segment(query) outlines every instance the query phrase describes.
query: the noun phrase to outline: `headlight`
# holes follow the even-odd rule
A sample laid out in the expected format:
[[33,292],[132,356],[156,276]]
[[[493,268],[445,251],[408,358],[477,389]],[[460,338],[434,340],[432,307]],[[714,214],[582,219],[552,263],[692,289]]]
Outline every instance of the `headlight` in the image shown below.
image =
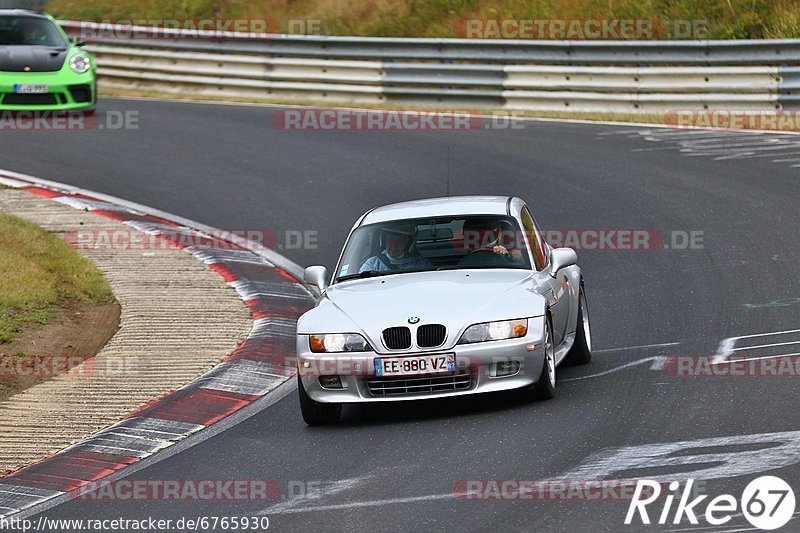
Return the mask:
[[78,53],[70,58],[70,66],[73,71],[79,74],[83,74],[89,70],[91,66],[91,63],[89,59],[86,55]]
[[311,335],[309,340],[312,353],[318,353],[343,352],[354,352],[367,351],[371,349],[364,337],[358,334],[347,333],[345,334],[331,334]]
[[467,328],[457,344],[465,344],[522,337],[526,335],[528,319],[519,319],[517,320],[512,320],[491,322],[475,324]]

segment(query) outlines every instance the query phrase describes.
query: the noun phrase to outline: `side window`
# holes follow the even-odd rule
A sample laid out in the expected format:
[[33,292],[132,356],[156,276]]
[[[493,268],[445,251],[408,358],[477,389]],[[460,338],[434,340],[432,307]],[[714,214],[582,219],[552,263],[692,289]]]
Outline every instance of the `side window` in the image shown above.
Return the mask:
[[546,261],[543,242],[539,232],[535,225],[532,217],[527,208],[528,207],[523,207],[521,214],[522,223],[526,234],[531,245],[533,254],[535,267],[537,271],[541,271],[544,267]]

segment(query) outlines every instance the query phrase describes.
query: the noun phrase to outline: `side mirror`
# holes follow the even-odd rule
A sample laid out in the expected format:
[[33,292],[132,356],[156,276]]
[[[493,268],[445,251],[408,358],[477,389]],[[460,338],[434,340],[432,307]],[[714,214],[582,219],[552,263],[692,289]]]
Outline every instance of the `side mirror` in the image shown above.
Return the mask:
[[556,277],[558,271],[563,268],[577,264],[577,253],[571,248],[557,248],[550,251],[549,268],[549,272],[552,277]]
[[72,39],[72,45],[75,47],[81,47],[86,45],[88,41],[83,40],[79,40],[79,39],[80,38],[76,37]]
[[323,266],[308,266],[304,272],[304,282],[310,285],[315,286],[322,292],[328,287],[327,278],[327,269]]

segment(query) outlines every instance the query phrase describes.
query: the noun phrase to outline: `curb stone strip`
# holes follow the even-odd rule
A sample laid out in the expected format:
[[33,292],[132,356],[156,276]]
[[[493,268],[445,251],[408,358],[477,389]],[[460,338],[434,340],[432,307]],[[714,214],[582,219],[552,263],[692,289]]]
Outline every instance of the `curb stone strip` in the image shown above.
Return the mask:
[[[84,191],[6,171],[0,171],[0,184],[26,191],[81,210],[85,210],[117,220],[137,230],[161,238],[206,264],[234,288],[252,313],[254,321],[250,335],[226,360],[184,387],[146,405],[125,419],[52,456],[0,478],[0,518],[7,517],[45,501],[78,489],[92,487],[100,479],[154,454],[217,422],[267,394],[296,373],[291,363],[295,352],[294,330],[297,318],[313,305],[313,294],[282,266],[288,261],[279,257],[280,267],[264,257],[264,250],[251,250],[243,240],[218,238],[223,232],[207,235],[209,228],[194,228],[189,221],[180,222],[141,212],[99,194],[96,198]],[[200,236],[209,248],[188,246]]]

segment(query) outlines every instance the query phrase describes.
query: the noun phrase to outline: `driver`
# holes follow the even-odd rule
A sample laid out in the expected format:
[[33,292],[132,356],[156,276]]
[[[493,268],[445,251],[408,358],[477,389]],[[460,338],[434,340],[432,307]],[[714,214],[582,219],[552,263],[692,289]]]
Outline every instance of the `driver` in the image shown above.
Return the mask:
[[38,44],[43,40],[44,36],[39,25],[36,21],[29,20],[22,23],[19,30],[22,40],[25,45],[34,45]]
[[488,246],[495,254],[500,255],[511,261],[518,261],[522,259],[522,250],[513,247],[509,249],[504,244],[509,237],[513,241],[513,234],[509,235],[504,233],[502,221],[498,220],[492,220],[489,224],[489,231],[495,238],[493,242]]
[[489,219],[487,220],[473,220],[465,224],[464,230],[465,248],[467,252],[490,251],[499,256],[505,257],[508,261],[518,261],[522,259],[522,251],[512,245],[509,249],[505,244],[513,243],[514,231],[503,229],[503,221],[496,219]]
[[415,226],[403,224],[382,229],[382,239],[385,244],[385,248],[381,253],[366,260],[358,272],[373,271],[380,272],[422,270],[433,268],[431,261],[412,250],[415,239]]

